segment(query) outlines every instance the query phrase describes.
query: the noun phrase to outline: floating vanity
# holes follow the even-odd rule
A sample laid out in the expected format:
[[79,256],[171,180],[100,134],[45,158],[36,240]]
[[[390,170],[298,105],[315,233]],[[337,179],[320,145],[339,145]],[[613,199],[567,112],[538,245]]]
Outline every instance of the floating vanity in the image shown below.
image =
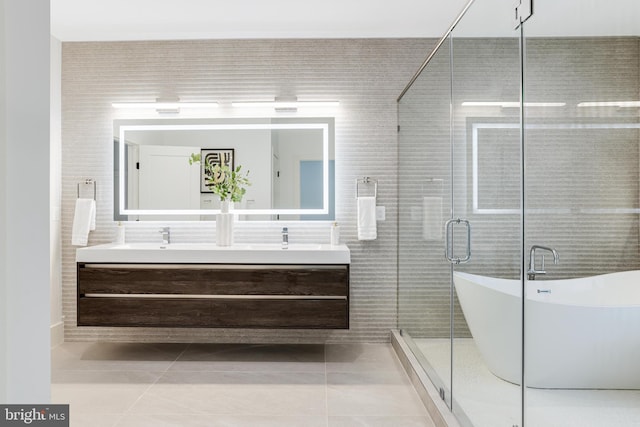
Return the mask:
[[345,245],[293,244],[284,250],[280,245],[262,244],[235,245],[230,247],[220,247],[213,244],[156,244],[135,243],[122,245],[108,244],[78,249],[76,253],[77,269],[77,326],[175,327],[277,328],[349,329],[349,281],[350,251]]

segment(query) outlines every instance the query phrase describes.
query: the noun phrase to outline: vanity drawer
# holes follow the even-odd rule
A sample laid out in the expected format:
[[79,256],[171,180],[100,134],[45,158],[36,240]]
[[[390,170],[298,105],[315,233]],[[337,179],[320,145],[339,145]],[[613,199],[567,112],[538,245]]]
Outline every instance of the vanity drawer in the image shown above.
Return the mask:
[[79,263],[78,268],[79,295],[99,293],[124,294],[191,294],[214,295],[323,295],[348,296],[348,265],[260,265],[176,264],[85,264]]
[[132,298],[84,298],[79,301],[78,326],[163,327],[206,327],[229,328],[282,328],[339,329],[348,328],[348,303],[347,299],[333,300],[279,300],[257,299],[164,299],[146,298],[142,299]]

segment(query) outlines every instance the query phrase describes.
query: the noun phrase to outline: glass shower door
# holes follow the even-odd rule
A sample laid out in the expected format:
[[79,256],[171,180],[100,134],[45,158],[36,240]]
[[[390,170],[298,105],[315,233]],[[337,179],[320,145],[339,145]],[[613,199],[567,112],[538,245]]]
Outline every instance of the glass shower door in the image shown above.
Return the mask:
[[[520,31],[515,29],[508,4],[498,9],[489,2],[476,1],[452,32],[452,156],[451,160],[452,212],[448,236],[452,266],[453,305],[452,352],[451,358],[452,370],[453,412],[463,424],[478,427],[522,426],[522,390],[520,386],[522,371],[522,170],[520,100],[521,86]],[[491,24],[487,25],[486,16],[492,16]]]
[[399,247],[398,302],[399,324],[404,338],[449,407],[463,426],[492,427],[522,426],[522,300],[523,220],[522,207],[521,68],[520,31],[513,30],[512,7],[476,1],[442,42],[423,70],[399,101]]

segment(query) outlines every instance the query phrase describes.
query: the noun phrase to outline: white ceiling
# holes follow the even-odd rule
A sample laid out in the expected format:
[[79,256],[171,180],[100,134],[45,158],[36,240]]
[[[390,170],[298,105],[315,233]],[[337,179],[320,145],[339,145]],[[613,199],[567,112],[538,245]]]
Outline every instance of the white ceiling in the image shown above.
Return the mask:
[[[152,40],[236,38],[356,38],[441,37],[469,0],[182,0],[51,0],[52,34],[63,41]],[[534,0],[534,17],[527,25],[526,34],[530,36],[635,35],[640,35],[640,0]],[[514,36],[512,22],[515,0],[476,0],[455,32],[462,36]]]
[[324,0],[320,1],[298,0],[51,0],[52,34],[63,41],[135,40],[234,38],[359,38],[382,37],[438,37],[442,35],[467,2],[467,0]]

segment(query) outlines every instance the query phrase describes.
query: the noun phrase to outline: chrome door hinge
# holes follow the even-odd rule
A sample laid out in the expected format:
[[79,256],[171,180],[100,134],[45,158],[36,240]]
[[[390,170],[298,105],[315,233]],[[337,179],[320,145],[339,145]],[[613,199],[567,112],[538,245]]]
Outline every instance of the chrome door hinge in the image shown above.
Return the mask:
[[515,5],[515,10],[514,29],[518,29],[522,23],[523,23],[533,15],[533,0],[516,0]]

